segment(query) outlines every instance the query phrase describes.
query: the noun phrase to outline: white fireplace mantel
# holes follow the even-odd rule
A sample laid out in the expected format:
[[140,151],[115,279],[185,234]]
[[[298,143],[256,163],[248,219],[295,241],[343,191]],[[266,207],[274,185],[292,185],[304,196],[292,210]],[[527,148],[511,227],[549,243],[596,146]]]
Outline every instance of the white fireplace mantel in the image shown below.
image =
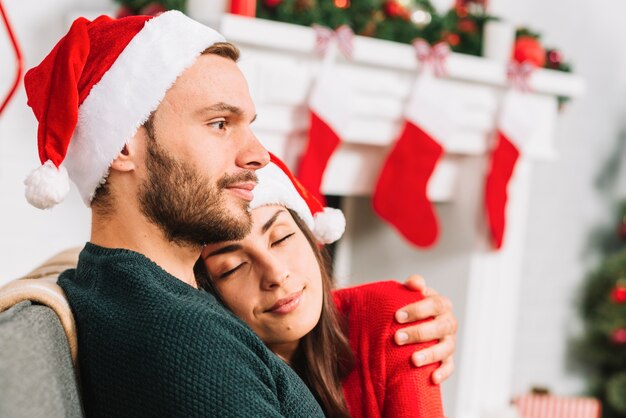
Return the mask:
[[[530,79],[533,123],[509,188],[508,225],[503,247],[498,253],[491,250],[484,239],[469,251],[469,262],[465,275],[467,293],[464,300],[463,327],[459,332],[457,374],[452,411],[446,411],[452,418],[481,418],[508,407],[511,396],[512,364],[527,215],[533,161],[555,159],[554,129],[558,114],[556,95],[576,97],[584,93],[585,82],[575,75],[542,69],[534,72]],[[259,117],[254,126],[255,133],[266,146],[293,167],[305,144],[308,121],[306,102],[308,93],[320,65],[320,59],[314,53],[315,38],[311,28],[224,14],[220,20],[220,31],[243,51],[240,66],[248,79]],[[351,61],[340,58],[337,68],[353,86],[358,98],[353,104],[355,113],[347,136],[331,160],[325,174],[322,188],[325,193],[346,196],[370,196],[383,160],[401,125],[403,108],[419,68],[411,46],[356,36],[354,46],[354,55]],[[452,110],[449,117],[452,128],[446,138],[439,138],[445,150],[445,156],[433,175],[428,190],[430,199],[437,202],[455,202],[457,163],[465,157],[486,155],[503,93],[506,89],[506,68],[504,64],[482,58],[453,53],[448,60],[447,82]],[[340,243],[337,254],[336,273],[339,278],[350,277],[352,238],[349,230]],[[344,208],[350,225],[352,202],[346,198]]]

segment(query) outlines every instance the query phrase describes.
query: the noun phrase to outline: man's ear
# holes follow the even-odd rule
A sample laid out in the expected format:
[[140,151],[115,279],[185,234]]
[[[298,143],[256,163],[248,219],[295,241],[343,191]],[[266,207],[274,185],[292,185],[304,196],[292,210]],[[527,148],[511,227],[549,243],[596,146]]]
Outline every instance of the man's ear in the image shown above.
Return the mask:
[[143,128],[141,126],[138,131],[122,149],[111,164],[110,169],[122,172],[127,172],[135,170],[137,167],[138,158],[140,154],[139,150],[144,139],[142,133]]

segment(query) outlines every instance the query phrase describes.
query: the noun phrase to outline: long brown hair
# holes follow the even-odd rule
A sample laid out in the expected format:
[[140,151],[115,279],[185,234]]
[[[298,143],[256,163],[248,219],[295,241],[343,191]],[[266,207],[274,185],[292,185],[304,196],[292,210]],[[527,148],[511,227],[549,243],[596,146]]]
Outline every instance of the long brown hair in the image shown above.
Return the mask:
[[[341,382],[354,367],[354,356],[344,329],[345,325],[337,310],[331,293],[332,285],[332,280],[329,273],[330,258],[324,247],[319,247],[311,231],[295,212],[289,209],[291,216],[308,241],[318,262],[321,273],[323,288],[323,304],[320,319],[314,328],[301,339],[292,361],[291,366],[309,388],[321,406],[326,416],[334,418],[350,418],[341,386]],[[200,257],[194,267],[195,276],[199,286],[216,296],[221,303],[228,307],[219,294],[207,272],[204,262]]]

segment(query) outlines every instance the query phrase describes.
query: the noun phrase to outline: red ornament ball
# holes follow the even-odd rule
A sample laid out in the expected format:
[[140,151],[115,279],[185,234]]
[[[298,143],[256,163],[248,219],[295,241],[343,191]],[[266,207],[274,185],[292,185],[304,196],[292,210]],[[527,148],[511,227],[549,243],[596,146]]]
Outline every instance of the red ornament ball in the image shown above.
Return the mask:
[[162,13],[167,11],[167,9],[161,4],[157,2],[152,2],[141,9],[140,12],[141,15],[154,16],[156,16]]
[[619,328],[615,330],[614,330],[611,336],[611,341],[615,344],[619,345],[623,345],[626,344],[626,328]]
[[552,49],[554,50],[550,50],[547,52],[548,62],[553,65],[557,66],[561,64],[562,62],[562,57],[561,53],[557,50]]
[[465,2],[458,2],[455,6],[455,13],[461,18],[468,16],[468,8]]
[[546,62],[546,55],[545,50],[537,38],[530,36],[520,36],[515,42],[513,53],[513,60],[520,63],[528,62],[537,67],[544,67]]
[[458,30],[462,32],[471,33],[475,33],[477,30],[477,26],[475,22],[473,20],[469,19],[461,19],[458,24]]
[[266,7],[271,8],[275,8],[279,6],[282,2],[284,0],[263,0],[263,3]]
[[457,46],[460,42],[460,36],[454,33],[445,33],[442,38],[442,41],[448,43],[451,47]]
[[396,17],[405,19],[409,19],[409,13],[407,9],[406,9],[395,0],[389,0],[384,3],[383,9],[386,15],[390,17]]
[[626,303],[626,286],[618,283],[612,290],[611,293],[611,300],[615,303],[619,304]]

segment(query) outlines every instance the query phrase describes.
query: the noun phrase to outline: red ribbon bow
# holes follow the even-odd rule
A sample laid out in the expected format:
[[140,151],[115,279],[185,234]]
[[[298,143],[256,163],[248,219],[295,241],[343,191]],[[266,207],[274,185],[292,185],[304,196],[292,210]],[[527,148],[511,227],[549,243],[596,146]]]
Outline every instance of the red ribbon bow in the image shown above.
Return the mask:
[[523,92],[527,92],[531,91],[529,80],[531,75],[535,69],[534,65],[527,61],[520,63],[512,61],[508,64],[507,71],[507,77],[511,86]]
[[340,50],[346,58],[351,59],[353,54],[353,44],[354,34],[352,30],[349,26],[344,24],[334,31],[329,28],[318,25],[312,25],[316,38],[315,50],[318,55],[323,56],[325,55],[332,41],[336,41]]
[[433,71],[436,76],[441,77],[447,75],[446,63],[447,59],[451,52],[448,44],[444,42],[440,42],[431,47],[424,39],[416,39],[412,44],[415,50],[419,62],[423,64],[423,68],[428,65],[432,66]]

